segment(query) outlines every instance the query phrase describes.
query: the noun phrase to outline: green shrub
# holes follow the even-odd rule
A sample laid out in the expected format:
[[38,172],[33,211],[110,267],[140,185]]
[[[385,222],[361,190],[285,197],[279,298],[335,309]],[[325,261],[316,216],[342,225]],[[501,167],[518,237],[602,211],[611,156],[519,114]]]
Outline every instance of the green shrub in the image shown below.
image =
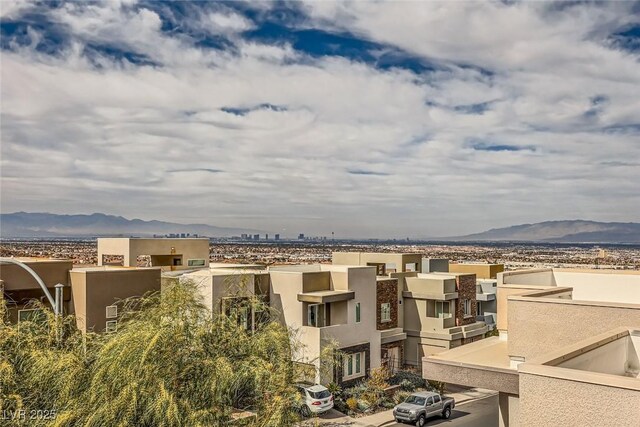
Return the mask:
[[416,387],[414,383],[409,380],[405,379],[401,381],[399,385],[400,385],[401,390],[409,392],[412,392],[416,390]]
[[404,380],[411,382],[413,385],[414,389],[421,388],[425,387],[426,383],[424,379],[419,373],[411,371],[398,371],[390,378],[388,382],[392,385],[400,385]]
[[367,401],[362,399],[358,399],[357,402],[357,409],[361,412],[365,412],[369,410],[374,405],[372,405],[368,402]]

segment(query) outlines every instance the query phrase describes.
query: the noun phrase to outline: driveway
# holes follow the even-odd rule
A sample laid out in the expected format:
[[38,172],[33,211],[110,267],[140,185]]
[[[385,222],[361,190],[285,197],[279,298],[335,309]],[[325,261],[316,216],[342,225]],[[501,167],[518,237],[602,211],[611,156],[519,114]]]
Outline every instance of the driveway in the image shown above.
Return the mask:
[[[427,424],[428,426],[475,427],[479,426],[486,427],[498,427],[498,397],[496,393],[492,393],[485,396],[481,396],[473,400],[464,401],[457,405],[448,421],[438,418],[431,418]],[[341,427],[345,426],[358,427],[385,427],[406,426],[406,424],[399,424],[395,422],[391,411],[381,412],[377,414],[365,417],[357,418],[353,418],[346,416],[339,412],[332,410],[327,413],[322,415],[316,419],[312,418],[298,425],[306,427],[324,426],[327,427]]]

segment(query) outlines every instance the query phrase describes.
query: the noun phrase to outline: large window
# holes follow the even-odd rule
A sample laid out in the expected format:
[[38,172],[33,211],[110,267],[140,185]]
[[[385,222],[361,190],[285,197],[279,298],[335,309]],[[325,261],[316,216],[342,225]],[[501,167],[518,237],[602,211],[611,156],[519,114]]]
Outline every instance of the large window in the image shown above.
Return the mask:
[[326,304],[312,304],[308,306],[308,326],[318,327],[322,327],[326,326]]
[[205,260],[203,259],[188,259],[188,266],[191,267],[196,267],[205,266]]
[[462,298],[461,303],[463,307],[463,314],[466,318],[467,317],[472,315],[471,310],[471,300],[467,299],[463,299]]
[[477,313],[478,315],[482,315],[484,312],[481,301],[477,301],[476,306],[477,304]]
[[41,323],[46,321],[46,316],[42,309],[23,309],[18,311],[18,323],[28,321],[32,322]]
[[382,304],[381,305],[381,322],[390,322],[391,320],[391,304],[389,303],[384,303]]
[[426,311],[427,317],[432,318],[447,318],[452,317],[451,312],[452,309],[450,301],[444,301],[432,300],[430,299],[426,301]]
[[365,352],[360,352],[356,353],[345,355],[344,360],[344,368],[343,379],[350,379],[359,377],[364,376]]
[[358,301],[355,306],[355,318],[356,323],[360,323],[361,321],[361,305]]
[[226,297],[222,299],[222,309],[224,314],[229,317],[235,318],[238,325],[248,331],[252,330],[252,308],[250,300],[245,297]]

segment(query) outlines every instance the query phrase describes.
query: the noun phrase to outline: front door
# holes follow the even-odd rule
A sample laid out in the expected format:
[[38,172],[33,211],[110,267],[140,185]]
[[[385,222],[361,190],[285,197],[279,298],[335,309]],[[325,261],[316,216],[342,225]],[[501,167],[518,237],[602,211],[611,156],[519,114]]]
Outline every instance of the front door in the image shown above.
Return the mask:
[[392,374],[396,372],[401,368],[400,351],[400,347],[392,347],[388,349],[388,361],[389,359],[388,368]]

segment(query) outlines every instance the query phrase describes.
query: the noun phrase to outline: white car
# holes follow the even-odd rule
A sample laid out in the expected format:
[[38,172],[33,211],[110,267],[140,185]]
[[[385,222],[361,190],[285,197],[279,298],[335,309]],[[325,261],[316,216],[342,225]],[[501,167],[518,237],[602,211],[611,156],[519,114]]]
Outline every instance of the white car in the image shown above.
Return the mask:
[[333,396],[326,387],[318,384],[306,384],[301,383],[295,384],[302,397],[303,403],[301,408],[301,412],[303,416],[307,417],[313,414],[323,413],[333,408],[334,404],[334,400]]

